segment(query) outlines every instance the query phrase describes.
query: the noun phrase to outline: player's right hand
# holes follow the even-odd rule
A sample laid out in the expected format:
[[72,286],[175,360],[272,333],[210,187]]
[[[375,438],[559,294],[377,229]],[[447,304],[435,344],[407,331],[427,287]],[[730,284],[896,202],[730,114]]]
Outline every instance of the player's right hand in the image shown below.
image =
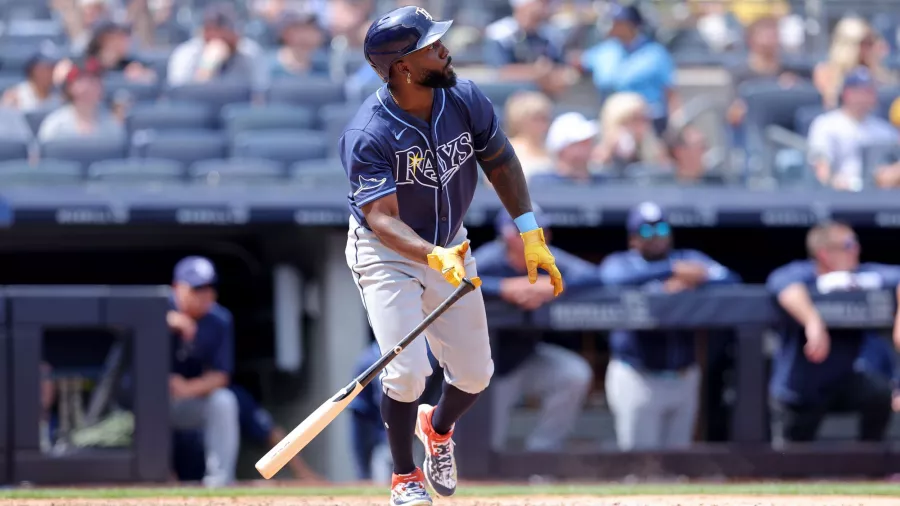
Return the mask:
[[445,279],[455,287],[459,286],[466,274],[464,265],[465,263],[465,256],[469,248],[469,242],[468,240],[457,246],[446,249],[437,245],[427,257],[429,267],[441,273]]
[[824,323],[821,320],[817,319],[808,323],[805,327],[806,344],[803,348],[808,360],[814,363],[823,363],[827,358],[830,351],[830,336]]

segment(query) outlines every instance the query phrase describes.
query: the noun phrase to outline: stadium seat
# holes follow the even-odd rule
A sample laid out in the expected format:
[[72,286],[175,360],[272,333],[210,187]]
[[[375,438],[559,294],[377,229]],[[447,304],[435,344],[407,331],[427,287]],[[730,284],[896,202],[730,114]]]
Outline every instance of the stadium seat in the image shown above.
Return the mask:
[[267,100],[271,103],[286,103],[319,107],[326,104],[341,103],[345,100],[343,86],[326,78],[286,78],[276,80],[270,84],[267,94]]
[[177,161],[184,165],[189,165],[199,160],[225,157],[227,152],[227,143],[224,135],[220,132],[199,130],[152,131],[146,135],[136,136],[132,144],[132,155],[143,158],[157,158]]
[[89,165],[95,162],[104,160],[125,158],[127,154],[127,142],[113,139],[89,138],[68,138],[46,141],[39,144],[41,158],[77,161],[86,170]]
[[283,167],[279,162],[263,159],[237,158],[223,159],[204,160],[194,163],[189,169],[189,177],[196,182],[212,185],[239,183],[270,183],[284,180],[286,175]]
[[46,117],[55,110],[55,107],[47,107],[45,108],[38,108],[24,113],[25,119],[35,137],[39,131],[41,125]]
[[103,80],[107,101],[111,102],[121,97],[125,97],[133,103],[142,103],[155,102],[159,97],[161,90],[161,85],[158,81],[149,83],[131,81],[126,79],[121,73],[110,73],[105,76]]
[[29,163],[27,159],[0,161],[0,184],[4,185],[21,184],[36,184],[40,185],[55,184],[71,184],[83,182],[83,167],[78,162],[63,160],[46,159],[35,163]]
[[180,162],[164,159],[142,158],[127,158],[118,160],[108,160],[94,163],[89,166],[87,175],[89,180],[109,182],[172,182],[184,180],[184,170]]
[[796,113],[801,107],[822,105],[822,97],[811,83],[803,83],[787,88],[770,79],[761,79],[743,83],[737,90],[738,94],[747,105],[747,113],[745,118],[746,138],[746,151],[751,159],[751,169],[765,171],[775,166],[776,147],[767,139],[766,128],[771,125],[777,125],[789,130],[794,129]]
[[809,105],[798,108],[795,113],[793,130],[798,134],[807,137],[809,132],[810,127],[814,119],[826,111],[821,104],[815,104],[813,105]]
[[496,106],[503,107],[509,97],[517,91],[528,90],[534,91],[538,90],[537,85],[533,82],[521,82],[499,81],[487,82],[478,83],[478,86],[491,102]]
[[298,129],[313,129],[316,125],[316,117],[315,112],[312,108],[300,106],[284,104],[265,106],[256,106],[248,104],[228,104],[222,110],[222,124],[231,135],[247,131]]
[[338,154],[340,137],[344,129],[349,122],[355,115],[358,110],[358,106],[354,104],[329,104],[320,108],[319,115],[320,121],[325,132],[328,145],[328,156],[335,156]]
[[328,158],[309,160],[295,163],[290,168],[290,177],[293,181],[311,185],[330,184],[347,185],[347,178],[340,159],[332,157]]
[[24,142],[5,139],[0,139],[0,161],[22,159],[26,159],[28,156],[28,145]]
[[875,144],[862,147],[863,171],[863,182],[864,186],[874,186],[874,174],[877,168],[882,166],[896,164],[900,159],[900,144],[896,143],[888,144]]
[[273,130],[260,132],[243,132],[234,137],[232,148],[232,157],[241,158],[263,158],[289,164],[299,161],[322,158],[326,157],[327,147],[325,135],[319,131],[305,130]]
[[204,105],[192,103],[183,103],[163,102],[155,104],[135,105],[126,117],[126,127],[130,134],[143,130],[166,130],[175,128],[182,129],[214,129],[217,125],[214,113]]
[[11,73],[2,72],[0,69],[0,95],[8,89],[18,84],[24,80],[23,74],[13,72]]
[[194,102],[208,106],[218,113],[224,105],[234,103],[243,103],[250,102],[252,94],[252,86],[249,81],[237,80],[222,80],[202,83],[193,83],[170,87],[165,93],[167,99],[178,102]]
[[886,88],[882,88],[878,90],[878,109],[876,113],[877,114],[884,119],[888,119],[889,117],[890,108],[896,99],[900,98],[900,87],[888,87]]

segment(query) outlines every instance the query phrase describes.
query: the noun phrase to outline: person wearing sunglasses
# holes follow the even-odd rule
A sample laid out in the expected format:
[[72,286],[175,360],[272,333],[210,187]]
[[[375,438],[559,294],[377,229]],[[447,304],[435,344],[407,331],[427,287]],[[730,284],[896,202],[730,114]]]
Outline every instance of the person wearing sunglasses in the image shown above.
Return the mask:
[[[882,339],[875,332],[852,329],[828,329],[810,297],[811,292],[825,293],[854,290],[900,290],[900,266],[872,263],[860,263],[860,246],[852,227],[838,222],[827,222],[814,226],[807,234],[806,243],[809,259],[792,262],[773,271],[768,277],[767,288],[793,320],[780,329],[780,345],[773,358],[769,387],[773,444],[779,446],[787,442],[814,441],[823,419],[828,412],[854,412],[860,414],[859,439],[865,441],[882,441],[890,419],[892,396],[890,379],[883,375],[873,374],[870,368],[858,368],[858,358],[866,358],[864,343],[870,338]],[[894,345],[900,349],[900,312],[894,330]]]
[[[698,409],[701,374],[696,362],[694,333],[690,331],[641,331],[615,330],[610,333],[611,359],[606,372],[606,391],[607,401],[615,420],[616,437],[620,450],[625,451],[683,448],[690,445]],[[673,248],[672,228],[660,206],[651,202],[645,202],[632,209],[627,219],[629,250],[608,255],[598,268],[603,285],[634,288],[655,292],[675,293],[698,288],[705,285],[740,283],[738,276],[700,251]]]

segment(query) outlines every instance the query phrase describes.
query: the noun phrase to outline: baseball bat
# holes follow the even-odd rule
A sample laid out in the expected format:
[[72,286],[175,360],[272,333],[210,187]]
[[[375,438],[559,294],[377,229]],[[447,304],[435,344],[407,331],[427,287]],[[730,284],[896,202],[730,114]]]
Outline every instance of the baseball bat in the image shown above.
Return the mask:
[[329,425],[392,360],[407,347],[432,323],[463,296],[475,290],[480,284],[480,278],[464,278],[455,291],[396,345],[365,371],[318,408],[286,436],[256,463],[255,467],[265,479],[270,479],[279,471]]

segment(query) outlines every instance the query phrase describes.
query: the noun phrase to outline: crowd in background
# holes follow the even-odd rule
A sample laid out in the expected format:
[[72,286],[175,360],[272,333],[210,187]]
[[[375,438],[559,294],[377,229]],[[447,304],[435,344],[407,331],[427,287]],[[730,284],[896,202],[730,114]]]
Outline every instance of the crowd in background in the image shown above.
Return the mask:
[[[338,131],[359,100],[382,83],[361,56],[364,34],[374,16],[396,5],[418,4],[457,22],[446,40],[461,75],[468,64],[496,70],[494,104],[531,184],[743,184],[764,176],[779,183],[853,191],[900,186],[900,116],[897,25],[890,10],[869,9],[866,2],[827,2],[831,17],[804,12],[806,2],[754,0],[615,3],[585,0],[378,1],[374,0],[253,0],[232,2],[184,0],[6,0],[6,29],[0,39],[0,82],[6,83],[0,107],[0,139],[30,145],[29,164],[39,171],[37,159],[53,141],[94,139],[129,145],[166,141],[147,137],[146,131],[201,131],[222,136],[226,148],[191,154],[201,144],[176,146],[181,163],[237,155],[235,141],[220,130],[233,125],[191,117],[192,108],[163,108],[169,91],[194,86],[193,98],[220,106],[243,101],[271,114],[243,123],[244,128],[330,131],[324,108],[314,109],[319,119],[279,116],[266,107],[280,82],[300,104],[316,104],[319,95],[300,97],[317,82],[340,94],[343,109],[329,109]],[[884,438],[892,400],[892,355],[882,339],[860,333],[832,338],[808,301],[808,290],[894,288],[900,280],[896,267],[858,263],[859,245],[849,226],[827,223],[810,231],[807,245],[811,258],[773,273],[768,287],[798,324],[785,330],[770,382],[774,438],[779,441],[811,441],[826,412],[854,410],[864,414],[859,437],[869,440]],[[186,365],[184,356],[173,358],[173,418],[182,429],[202,428],[207,436],[193,442],[207,450],[207,480],[212,484],[231,482],[239,432],[249,430],[268,443],[279,434],[252,403],[220,376],[204,377],[206,368],[229,374],[232,364],[210,348],[190,346],[208,328],[210,342],[228,339],[230,315],[213,303],[214,268],[191,258],[175,274],[176,289],[169,324],[187,354],[203,352]],[[610,337],[611,358],[604,383],[620,449],[681,448],[693,439],[699,380],[692,334],[616,331]],[[562,447],[582,408],[596,373],[577,352],[533,338],[502,341],[495,354],[499,369],[491,385],[503,391],[494,407],[494,445],[504,445],[503,425],[522,396],[539,397],[542,416],[524,445],[535,452]],[[739,277],[699,251],[675,249],[664,211],[650,203],[635,209],[628,219],[629,243],[598,266],[554,250],[568,286],[630,286],[673,293],[711,283],[739,283]],[[501,215],[496,240],[475,252],[486,293],[531,310],[551,300],[543,285],[523,282],[519,239]],[[735,91],[716,116],[729,135],[717,146],[676,84],[681,67],[725,68]],[[367,405],[365,395],[353,407],[361,477],[373,476],[366,463],[379,446],[377,400]],[[560,109],[557,104],[575,87],[586,81],[594,88],[598,105]],[[327,151],[287,152],[280,162],[327,160]],[[245,82],[248,93],[229,96],[227,82]],[[268,138],[254,151],[244,151],[266,159]],[[206,310],[189,314],[198,296]],[[299,466],[298,476],[315,476]],[[228,343],[215,347],[227,355]]]
[[[407,1],[369,0],[9,0],[4,3],[5,29],[0,39],[0,115],[4,140],[29,143],[28,159],[79,157],[85,164],[115,157],[170,158],[187,165],[209,158],[272,158],[273,143],[250,136],[240,142],[221,133],[238,125],[238,130],[320,131],[322,146],[284,151],[277,161],[335,166],[331,146],[358,102],[382,83],[361,55],[365,30],[377,14],[398,4],[417,4],[457,21],[447,38],[457,68],[478,66],[495,72],[485,86],[531,177],[559,183],[746,184],[794,184],[850,190],[900,185],[900,153],[896,145],[900,111],[894,14],[877,7],[878,2],[825,2],[813,13],[806,2],[779,0],[683,0],[679,2],[572,0]],[[734,99],[722,105],[680,93],[678,76],[682,69],[698,67],[728,72]],[[125,148],[75,154],[54,142],[91,137],[124,144]],[[188,131],[206,148],[184,153],[149,134]],[[289,122],[265,106],[287,103],[311,109],[311,118]],[[591,104],[561,104],[575,88],[587,84],[596,90]],[[165,101],[201,103],[213,110],[147,111]],[[3,160],[22,158],[20,149],[0,149]],[[717,123],[711,127],[698,119],[711,109]],[[257,112],[242,110],[234,105],[254,104]],[[225,81],[242,83],[246,88],[222,85]]]

